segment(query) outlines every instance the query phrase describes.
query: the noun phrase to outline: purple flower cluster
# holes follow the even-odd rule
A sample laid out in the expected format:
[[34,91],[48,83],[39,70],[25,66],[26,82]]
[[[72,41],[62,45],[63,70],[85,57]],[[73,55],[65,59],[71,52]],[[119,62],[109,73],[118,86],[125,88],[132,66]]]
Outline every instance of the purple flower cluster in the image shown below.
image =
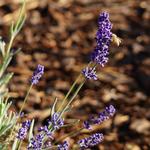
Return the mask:
[[95,66],[94,68],[90,67],[92,68],[87,67],[82,70],[82,73],[87,79],[92,80],[90,79],[97,80],[97,74],[96,76]]
[[104,111],[99,113],[98,117],[94,117],[92,116],[88,121],[84,121],[83,126],[85,129],[91,130],[92,129],[91,125],[98,124],[100,124],[105,121],[109,119],[110,119],[110,117],[114,116],[114,115],[116,111],[116,110],[113,105],[109,105],[111,106],[106,107]]
[[67,141],[64,141],[63,144],[59,144],[57,148],[57,150],[69,150],[69,145]]
[[33,84],[33,85],[38,83],[40,78],[41,78],[44,73],[44,66],[43,66],[39,64],[37,67],[37,68],[34,72],[31,79],[31,84]]
[[[62,118],[59,118],[60,114],[55,112],[52,116],[51,120],[48,121],[48,125],[46,127],[46,125],[39,128],[38,131],[39,132],[35,137],[30,140],[30,144],[28,146],[28,150],[33,150],[31,149],[37,150],[41,150],[42,148],[46,148],[51,147],[51,140],[53,140],[52,132],[49,130],[49,126],[53,127],[54,130],[56,130],[63,126],[64,124],[64,122]],[[67,147],[67,145],[65,142],[64,144],[59,146],[60,148],[60,150],[64,150],[61,148],[66,147]],[[43,139],[45,138],[46,140],[44,141]],[[66,150],[68,149],[63,149]],[[46,139],[45,137],[46,135]]]
[[49,120],[49,124],[51,124],[54,129],[55,130],[56,130],[63,126],[64,124],[64,120],[58,116],[60,116],[60,113],[55,112],[52,116],[51,120]]
[[[45,127],[40,127],[38,130],[39,133],[34,137],[30,140],[30,142],[28,146],[28,150],[33,150],[31,149],[40,150],[44,147],[45,148],[51,147],[51,142],[50,142],[53,138],[51,131],[50,132],[47,126],[43,126]],[[46,135],[48,138],[48,140],[44,141],[43,140]]]
[[78,143],[81,149],[86,149],[90,147],[92,147],[98,144],[103,141],[104,137],[102,133],[96,133],[86,138],[79,140]]
[[45,125],[44,127],[41,127],[37,130],[40,132],[44,132],[47,136],[48,137],[51,139],[53,139],[52,132],[47,128],[49,127]]
[[42,150],[42,146],[44,135],[42,134],[37,134],[36,137],[31,139],[27,149],[30,150],[34,150],[32,149],[37,150]]
[[114,115],[116,111],[116,110],[113,105],[109,105],[111,106],[106,107],[104,111],[99,113],[98,117],[94,118],[95,117],[91,118],[90,122],[91,120],[91,123],[96,124],[100,124],[105,121],[109,119],[110,117],[114,116]]
[[22,127],[20,128],[18,133],[17,136],[18,139],[23,140],[26,138],[27,132],[31,124],[31,121],[28,120],[22,123]]
[[[103,68],[104,66],[108,61],[108,57],[109,51],[108,49],[111,41],[112,35],[111,28],[112,30],[112,25],[109,19],[109,14],[106,12],[104,12],[100,14],[98,21],[98,30],[96,34],[96,42],[97,44],[94,50],[91,55],[91,61],[102,66]],[[96,67],[92,68],[87,67],[82,70],[82,74],[88,79],[92,79],[97,80],[97,76],[96,73],[95,68]]]
[[[99,113],[98,117],[91,117],[89,120],[85,121],[84,120],[83,127],[86,129],[91,130],[92,128],[91,126],[95,124],[99,124],[106,120],[107,120],[115,114],[116,110],[113,105],[108,105],[110,106],[106,107],[104,111],[100,113]],[[103,139],[104,138],[103,134],[99,133],[95,133],[97,134],[94,134],[91,136],[90,137],[79,140],[78,143],[81,149],[85,149],[96,145],[100,143]]]
[[[90,130],[92,129],[91,125],[98,124],[102,123],[102,122],[107,120],[115,114],[116,110],[113,105],[109,105],[111,106],[106,107],[104,111],[100,113],[99,113],[98,117],[91,117],[88,121],[84,121],[83,126],[86,129]],[[104,137],[103,134],[99,133],[95,133],[97,134],[94,134],[91,136],[87,138],[82,139],[79,141],[78,142],[79,145],[81,149],[86,149],[86,148],[94,146],[98,144],[102,141]]]
[[104,12],[100,14],[98,21],[98,30],[96,34],[96,43],[97,43],[96,47],[91,56],[91,60],[97,64],[101,65],[103,68],[104,66],[108,61],[108,56],[109,52],[108,50],[111,40],[112,35],[111,28],[112,30],[112,25],[109,19],[109,14],[106,12]]

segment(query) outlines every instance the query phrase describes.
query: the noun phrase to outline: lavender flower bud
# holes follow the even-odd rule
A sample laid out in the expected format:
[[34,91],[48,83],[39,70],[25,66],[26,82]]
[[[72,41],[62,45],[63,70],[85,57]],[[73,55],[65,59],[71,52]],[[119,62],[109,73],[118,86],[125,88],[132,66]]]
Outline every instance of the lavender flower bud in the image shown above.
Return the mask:
[[38,83],[40,78],[41,78],[44,73],[44,66],[43,66],[39,64],[37,67],[37,68],[34,72],[31,79],[31,84],[37,84]]
[[113,105],[111,105],[107,107],[106,106],[105,110],[109,117],[111,116],[115,116],[114,115],[116,111],[116,110]]
[[99,116],[96,118],[92,118],[91,121],[93,124],[99,124],[107,120],[115,114],[116,110],[113,105],[109,105],[111,106],[106,107],[104,111],[99,113]]
[[83,125],[84,127],[85,128],[89,130],[93,129],[92,128],[89,122],[90,121],[84,121]]
[[95,68],[96,67],[92,68],[87,67],[82,70],[82,73],[87,79],[92,80],[90,79],[97,80],[97,76],[96,73]]
[[49,124],[52,124],[53,128],[56,130],[63,126],[64,125],[64,121],[61,117],[60,119],[59,116],[60,114],[55,112],[52,116],[51,121],[50,119]]
[[50,139],[54,139],[53,138],[51,130],[50,132],[47,126],[45,125],[44,127],[40,127],[38,130],[39,132],[43,132],[41,131],[45,132],[45,133]]

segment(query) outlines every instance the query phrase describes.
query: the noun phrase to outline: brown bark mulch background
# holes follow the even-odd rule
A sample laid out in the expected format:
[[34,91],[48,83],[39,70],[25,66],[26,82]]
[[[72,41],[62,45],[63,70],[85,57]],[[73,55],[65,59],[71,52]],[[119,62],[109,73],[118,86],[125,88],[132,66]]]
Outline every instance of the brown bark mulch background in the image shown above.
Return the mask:
[[[45,73],[39,83],[32,90],[25,107],[24,112],[28,114],[27,118],[35,118],[37,127],[45,123],[48,116],[55,97],[61,100],[69,89],[72,83],[76,78],[82,67],[88,63],[90,54],[94,48],[95,42],[94,38],[97,28],[97,21],[99,13],[107,10],[110,14],[110,18],[113,25],[113,32],[122,38],[122,44],[118,47],[111,45],[110,50],[109,63],[103,68],[99,68],[99,81],[88,81],[79,93],[73,105],[72,112],[68,113],[67,117],[77,119],[86,120],[90,114],[96,114],[101,111],[106,105],[113,104],[117,110],[116,116],[112,119],[99,126],[95,127],[93,133],[97,132],[101,132],[105,134],[105,140],[98,146],[90,149],[97,150],[149,150],[150,148],[150,61],[150,1],[146,0],[56,0],[27,0],[27,4],[26,8],[27,14],[27,19],[22,30],[16,39],[12,49],[21,47],[22,51],[14,57],[8,70],[14,72],[15,74],[9,86],[13,103],[13,110],[17,111],[21,106],[29,84],[29,80],[38,63],[45,66]],[[9,40],[8,35],[10,22],[15,19],[19,11],[19,0],[0,0],[0,34],[6,42]],[[56,134],[56,139],[76,129],[74,126],[62,130]],[[86,131],[79,136],[68,139],[72,145],[85,134]]]

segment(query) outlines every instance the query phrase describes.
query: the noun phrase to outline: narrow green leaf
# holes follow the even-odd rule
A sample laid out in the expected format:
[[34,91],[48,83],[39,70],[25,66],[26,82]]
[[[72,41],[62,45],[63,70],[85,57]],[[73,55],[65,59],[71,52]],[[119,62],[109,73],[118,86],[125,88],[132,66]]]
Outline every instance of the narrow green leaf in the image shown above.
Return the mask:
[[52,115],[56,112],[55,109],[57,102],[58,101],[56,97],[54,103],[55,104],[53,104],[51,112],[51,116],[54,116]]
[[18,141],[19,141],[16,137],[12,146],[12,150],[17,150],[18,145]]
[[7,125],[9,126],[3,126],[0,130],[0,136],[2,136],[5,132],[11,128],[11,125]]
[[14,30],[14,22],[12,22],[10,29],[10,35],[13,36]]
[[7,74],[0,79],[0,87],[3,85],[7,84],[12,77],[13,75],[13,73],[9,73]]
[[30,141],[33,136],[33,132],[34,124],[34,118],[31,123],[30,129],[29,132],[28,141]]

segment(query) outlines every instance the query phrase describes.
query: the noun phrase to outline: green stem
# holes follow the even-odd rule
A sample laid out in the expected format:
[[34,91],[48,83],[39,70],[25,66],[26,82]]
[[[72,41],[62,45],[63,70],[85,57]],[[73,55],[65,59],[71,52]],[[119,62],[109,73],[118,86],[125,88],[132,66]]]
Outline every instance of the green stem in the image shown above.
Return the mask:
[[[16,120],[16,123],[17,123],[19,117],[22,111],[27,100],[29,94],[33,86],[32,84],[31,84],[24,99],[23,104],[19,112],[18,117]],[[15,127],[15,125],[17,124],[14,124],[11,131],[10,136],[11,137]]]
[[72,85],[70,89],[63,100],[60,107],[59,107],[57,112],[58,112],[62,109],[66,99],[67,99],[70,93],[71,93],[77,82],[81,76],[81,75],[80,73]]
[[22,144],[22,140],[21,140],[18,145],[18,150],[20,150]]
[[19,117],[23,109],[28,97],[31,90],[33,86],[33,84],[31,84],[28,90],[24,100],[21,108],[18,115]]
[[[63,101],[60,107],[59,107],[57,112],[61,111],[62,110],[62,112],[61,112],[59,117],[58,120],[60,119],[63,114],[66,110],[66,109],[72,102],[80,90],[84,84],[86,80],[85,78],[84,80],[79,86],[75,92],[75,93],[71,98],[67,105],[63,108],[64,102],[65,104],[65,101],[68,97],[70,93],[71,93],[75,86],[77,82],[81,76],[82,75],[81,72],[71,87],[67,94],[63,100]],[[50,125],[49,128],[50,131],[53,131],[52,125]],[[89,62],[87,66],[88,68],[90,66],[92,62]]]
[[[74,94],[71,98],[67,105],[66,105],[60,114],[59,118],[57,119],[59,120],[67,108],[72,102],[80,90],[84,84],[86,80],[85,78],[84,80],[79,86],[76,90]],[[49,129],[52,133],[53,130],[52,125],[50,125],[49,128]]]
[[7,48],[6,51],[5,56],[4,54],[2,65],[0,69],[0,78],[1,78],[5,71],[7,67],[10,62],[12,57],[10,53],[10,50],[14,39],[15,38],[11,37]]
[[[63,100],[60,107],[59,107],[57,112],[61,111],[61,109],[62,109],[66,99],[67,99],[70,93],[71,93],[77,82],[80,78],[82,74],[80,73],[72,85],[70,89]],[[90,66],[92,62],[90,61],[87,66],[88,68]]]
[[65,106],[58,119],[59,120],[65,111],[72,102],[80,90],[84,84],[86,80],[85,78],[84,81],[82,83],[81,82],[79,86],[72,97],[71,98],[67,105]]
[[14,37],[15,36],[11,35],[9,43],[7,48],[6,55],[8,56],[10,52],[10,48],[11,49],[14,38]]

